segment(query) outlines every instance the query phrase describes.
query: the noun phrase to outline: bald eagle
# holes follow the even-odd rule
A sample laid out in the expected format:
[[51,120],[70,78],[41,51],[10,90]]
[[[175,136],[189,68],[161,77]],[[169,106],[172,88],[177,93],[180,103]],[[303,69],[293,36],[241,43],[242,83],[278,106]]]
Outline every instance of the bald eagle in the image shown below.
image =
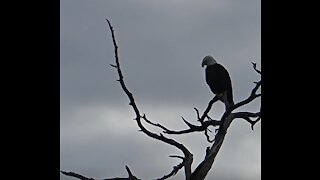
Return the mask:
[[206,81],[209,86],[211,90],[219,99],[221,101],[225,104],[226,109],[231,106],[234,105],[232,87],[231,80],[228,72],[222,65],[217,63],[215,59],[211,56],[209,55],[205,57],[204,58],[202,62],[202,67],[206,66],[205,73],[205,75]]

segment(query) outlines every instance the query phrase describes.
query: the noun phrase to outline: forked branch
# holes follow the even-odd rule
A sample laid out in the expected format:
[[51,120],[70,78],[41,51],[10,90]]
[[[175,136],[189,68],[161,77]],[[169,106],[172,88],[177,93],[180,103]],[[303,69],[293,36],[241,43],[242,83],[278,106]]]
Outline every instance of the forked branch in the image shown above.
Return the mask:
[[174,146],[182,151],[185,157],[184,165],[185,169],[185,174],[188,180],[191,174],[191,164],[193,160],[193,156],[189,151],[184,145],[179,143],[172,139],[170,139],[166,137],[161,134],[159,135],[151,132],[146,129],[141,122],[141,117],[145,119],[146,119],[146,116],[141,116],[139,110],[132,93],[127,88],[123,79],[123,75],[121,71],[119,59],[118,54],[118,50],[117,52],[118,47],[116,43],[113,27],[111,25],[110,20],[106,19],[108,23],[112,36],[115,52],[115,58],[116,66],[115,66],[118,72],[119,80],[120,83],[122,88],[128,97],[130,102],[129,104],[131,105],[136,115],[135,119],[138,125],[142,132],[143,132],[150,137],[161,141],[167,144]]

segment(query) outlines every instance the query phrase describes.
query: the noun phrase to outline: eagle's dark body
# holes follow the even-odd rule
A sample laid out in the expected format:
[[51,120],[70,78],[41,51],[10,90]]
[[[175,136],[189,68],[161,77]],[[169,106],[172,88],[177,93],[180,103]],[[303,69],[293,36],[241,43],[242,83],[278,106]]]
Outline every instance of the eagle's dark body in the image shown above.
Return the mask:
[[[234,104],[233,97],[232,86],[230,77],[228,71],[221,65],[217,63],[216,64],[210,65],[207,66],[205,71],[206,73],[206,81],[210,88],[213,93],[217,95],[224,95],[220,97],[220,100],[223,101],[226,105],[227,106],[233,105]],[[224,100],[225,98],[227,102],[224,102]]]

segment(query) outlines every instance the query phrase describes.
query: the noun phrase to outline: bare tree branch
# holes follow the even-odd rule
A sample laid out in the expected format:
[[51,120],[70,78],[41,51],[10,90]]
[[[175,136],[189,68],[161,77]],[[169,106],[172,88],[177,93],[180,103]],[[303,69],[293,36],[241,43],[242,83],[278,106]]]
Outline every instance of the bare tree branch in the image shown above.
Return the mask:
[[[90,178],[88,178],[84,176],[73,172],[69,172],[61,171],[61,173],[67,176],[73,177],[77,178],[81,180],[94,180],[96,179]],[[128,166],[125,166],[126,169],[128,173],[129,177],[127,178],[118,178],[120,177],[112,178],[108,178],[102,180],[140,180],[134,176],[131,172]]]
[[208,142],[210,143],[214,142],[214,138],[213,140],[210,140],[210,138],[208,134],[208,130],[210,129],[206,129],[204,132],[204,133],[206,137]]
[[221,125],[220,124],[218,133],[216,134],[214,142],[211,148],[207,148],[206,155],[205,159],[200,163],[192,174],[191,177],[192,180],[202,180],[204,179],[211,168],[216,156],[219,151],[224,139],[225,135],[226,135],[226,131],[230,124],[233,118],[232,115],[229,115],[224,121],[225,125]]
[[[216,126],[220,125],[220,121],[214,120],[209,117],[208,114],[206,114],[202,115],[202,117],[206,117],[210,120],[206,121],[200,123],[203,125],[199,126],[195,125],[189,122],[183,117],[180,118],[182,118],[184,122],[189,128],[190,129],[179,131],[169,130],[169,129],[158,123],[154,123],[147,119],[145,115],[145,114],[140,118],[142,118],[148,123],[154,126],[158,127],[162,129],[164,133],[171,134],[185,134],[195,132],[199,132],[204,131],[204,133],[208,142],[211,143],[215,140],[210,140],[210,138],[208,134],[208,131],[211,132],[208,128],[208,126],[213,125],[211,126]],[[204,112],[207,113],[208,113],[213,103],[215,102],[215,100],[211,100],[209,103],[208,108],[207,107],[208,112]],[[197,114],[198,122],[200,119],[199,111],[198,109],[194,107],[195,110]]]
[[256,68],[256,63],[252,62],[254,70],[258,73],[261,74],[261,71]]
[[130,101],[130,105],[131,105],[136,115],[136,121],[140,129],[148,136],[174,146],[181,150],[184,154],[186,159],[184,164],[185,168],[185,175],[187,180],[188,180],[191,175],[191,164],[193,160],[193,156],[190,152],[184,145],[179,143],[172,139],[167,138],[161,134],[159,135],[158,135],[147,130],[142,124],[140,119],[141,117],[140,112],[136,104],[132,93],[127,88],[123,79],[123,74],[122,74],[118,56],[118,50],[117,52],[118,47],[116,43],[113,27],[111,25],[110,20],[106,19],[108,23],[112,36],[115,52],[115,57],[116,65],[118,72],[119,80],[122,88],[128,97]]
[[129,175],[129,177],[128,178],[133,180],[137,180],[139,179],[135,177],[131,172],[128,166],[125,166],[126,169]]
[[255,87],[253,89],[250,96],[246,99],[240,102],[235,104],[235,105],[230,107],[230,109],[225,112],[230,114],[232,110],[233,111],[235,109],[239,108],[239,107],[249,103],[255,99],[261,96],[261,94],[256,94],[256,92],[261,85],[261,81],[257,82]]
[[194,109],[196,112],[198,121],[200,118],[199,111],[195,106]]
[[158,123],[157,124],[152,122],[146,118],[146,117],[145,113],[144,115],[140,117],[143,119],[148,123],[152,125],[160,128],[164,130],[165,131],[163,132],[168,131],[170,130],[168,129],[162,125]]
[[168,156],[170,157],[179,158],[183,160],[183,161],[176,166],[173,167],[173,169],[169,174],[165,175],[162,177],[158,179],[155,180],[163,180],[175,175],[184,165],[184,157],[178,156]]
[[117,68],[117,66],[112,64],[109,65],[112,67]]
[[184,160],[184,157],[177,155],[172,155],[168,157],[177,158]]
[[195,127],[184,130],[178,131],[168,130],[163,133],[172,134],[185,134],[194,132],[198,132],[205,131],[208,127],[208,126],[212,125],[210,126],[216,126],[220,125],[220,121],[212,120],[211,121],[207,121],[203,122],[201,126],[198,126],[194,125]]
[[[254,130],[253,128],[256,123],[261,119],[261,112],[254,113],[248,112],[236,112],[238,113],[233,113],[235,116],[235,118],[240,118],[244,119],[251,124],[251,129]],[[257,119],[256,120],[252,120],[249,118],[254,118],[257,117]]]
[[214,97],[209,103],[206,109],[200,119],[197,120],[202,123],[203,123],[204,119],[208,116],[209,111],[210,111],[213,104],[214,103],[219,100],[218,96],[214,96]]
[[197,128],[197,126],[190,123],[181,116],[181,117],[183,120],[186,125],[187,123],[187,125],[190,129]]
[[81,180],[94,180],[96,179],[90,178],[88,178],[79,174],[73,172],[69,172],[61,171],[61,173],[67,176],[73,177],[77,178]]

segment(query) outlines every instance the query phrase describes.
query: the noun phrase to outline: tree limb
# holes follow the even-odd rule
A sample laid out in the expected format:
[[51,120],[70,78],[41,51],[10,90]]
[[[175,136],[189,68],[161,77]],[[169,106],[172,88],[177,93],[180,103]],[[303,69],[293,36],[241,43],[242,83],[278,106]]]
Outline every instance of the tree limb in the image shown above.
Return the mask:
[[256,63],[252,62],[254,70],[258,73],[261,74],[261,71],[256,68]]
[[219,100],[218,96],[214,96],[214,97],[209,103],[206,109],[200,119],[197,120],[202,123],[203,123],[204,119],[208,116],[209,111],[210,111],[213,104],[214,103]]
[[[236,118],[240,118],[244,119],[251,124],[251,129],[254,130],[253,128],[256,123],[260,120],[261,120],[261,112],[254,113],[248,112],[236,112],[238,113],[233,113],[235,117]],[[255,118],[253,117],[257,117],[257,119],[253,121],[254,120],[249,119],[251,118]]]
[[77,178],[81,180],[94,180],[96,179],[90,178],[88,178],[79,174],[72,172],[59,171],[61,172],[61,173],[67,176],[73,177]]
[[123,74],[122,74],[118,56],[118,50],[117,52],[118,47],[116,43],[113,27],[111,25],[110,20],[106,19],[108,23],[112,36],[115,51],[115,55],[116,67],[118,71],[119,81],[121,85],[122,88],[128,97],[131,105],[136,115],[136,121],[140,129],[148,136],[161,141],[170,145],[172,145],[176,147],[181,150],[184,154],[186,159],[184,164],[185,170],[185,175],[187,180],[189,180],[189,178],[191,174],[191,164],[193,160],[193,156],[190,152],[184,145],[179,143],[172,139],[167,138],[161,134],[159,135],[156,134],[149,131],[142,125],[140,112],[137,106],[134,98],[132,93],[127,88],[123,79]]
[[201,126],[199,126],[193,125],[193,127],[185,130],[178,131],[168,130],[163,133],[172,134],[185,134],[195,132],[199,132],[207,130],[208,127],[211,126],[218,126],[220,125],[220,121],[214,120],[210,120],[208,121],[204,121]]
[[163,180],[175,175],[184,165],[184,157],[178,156],[170,156],[168,157],[179,158],[183,160],[183,161],[176,166],[174,166],[172,171],[167,175],[165,175],[162,177],[158,179],[155,180]]
[[[81,180],[94,180],[96,179],[90,178],[88,178],[84,176],[73,172],[69,172],[61,171],[61,173],[67,176],[73,177],[77,178]],[[134,176],[131,172],[128,166],[125,166],[126,169],[128,173],[129,177],[127,178],[118,178],[120,177],[112,178],[108,178],[102,180],[140,180]]]

